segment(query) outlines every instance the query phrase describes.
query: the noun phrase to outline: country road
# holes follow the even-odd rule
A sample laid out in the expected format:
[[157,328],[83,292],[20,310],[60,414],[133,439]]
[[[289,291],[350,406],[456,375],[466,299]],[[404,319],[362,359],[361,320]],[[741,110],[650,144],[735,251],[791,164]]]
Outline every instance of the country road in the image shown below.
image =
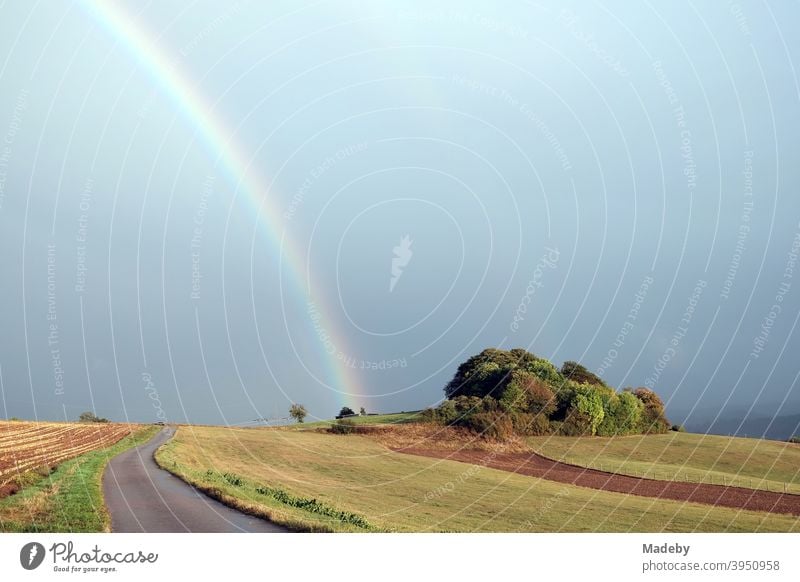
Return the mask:
[[112,520],[112,532],[287,532],[286,528],[262,519],[246,515],[206,496],[181,480],[159,467],[155,462],[153,456],[157,448],[169,440],[175,432],[173,428],[165,428],[146,443],[119,455],[110,461],[103,476],[103,492]]

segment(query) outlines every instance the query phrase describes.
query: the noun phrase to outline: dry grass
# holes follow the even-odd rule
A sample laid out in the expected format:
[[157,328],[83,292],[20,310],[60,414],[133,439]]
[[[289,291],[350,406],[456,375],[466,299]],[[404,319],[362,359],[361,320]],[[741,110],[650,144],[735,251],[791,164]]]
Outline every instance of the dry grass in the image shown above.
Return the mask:
[[450,450],[473,449],[488,451],[522,452],[530,449],[523,439],[517,437],[504,442],[483,438],[468,430],[457,427],[449,427],[426,423],[415,423],[380,427],[381,430],[365,433],[371,438],[389,449],[396,450],[411,448],[419,448],[441,450]]
[[[277,521],[289,519],[308,530],[359,531],[342,522],[286,506],[254,493],[257,485],[278,488],[298,497],[316,500],[338,510],[362,516],[377,529],[388,531],[578,532],[605,531],[689,532],[694,531],[791,531],[799,523],[793,517],[660,500],[587,489],[465,463],[427,458],[393,452],[379,441],[395,447],[424,443],[461,447],[472,442],[470,435],[441,433],[434,427],[397,427],[368,436],[331,434],[314,431],[188,427],[179,429],[174,439],[157,452],[159,463],[194,484],[217,489],[220,500],[277,517]],[[242,479],[242,485],[235,486],[209,474],[214,475],[228,474]],[[491,448],[498,443],[476,443]]]

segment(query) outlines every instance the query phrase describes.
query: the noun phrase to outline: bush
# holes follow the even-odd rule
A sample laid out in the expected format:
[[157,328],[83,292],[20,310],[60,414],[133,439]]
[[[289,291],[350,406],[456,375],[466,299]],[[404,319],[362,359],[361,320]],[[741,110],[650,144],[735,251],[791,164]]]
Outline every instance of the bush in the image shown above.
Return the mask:
[[683,433],[687,432],[684,426],[682,425],[677,424],[673,424],[670,429],[671,431]]
[[591,434],[591,417],[587,414],[582,412],[573,406],[569,411],[566,417],[560,427],[560,434],[564,436],[586,436]]
[[420,414],[420,421],[426,423],[436,423],[440,422],[439,418],[438,409],[429,407],[423,410]]
[[79,415],[79,422],[109,423],[109,419],[98,417],[93,413],[89,411],[85,411]]
[[244,484],[242,478],[235,474],[229,473],[224,473],[223,476],[224,480],[234,487],[240,487]]
[[496,411],[494,412],[482,412],[471,415],[463,425],[482,436],[489,439],[504,441],[510,438],[514,435],[514,428],[512,420],[509,415]]
[[515,413],[511,418],[514,431],[518,434],[532,436],[542,436],[550,433],[551,427],[549,419],[545,416],[541,414],[521,413]]
[[456,408],[456,404],[450,400],[445,400],[435,411],[438,422],[447,425],[453,422],[458,416],[458,412]]
[[283,504],[313,513],[333,518],[343,522],[348,523],[364,529],[372,529],[373,527],[365,518],[357,514],[338,510],[326,504],[315,499],[310,499],[298,497],[281,489],[267,486],[256,486],[255,490],[258,494],[270,497]]
[[788,440],[789,443],[800,444],[800,436],[794,436],[789,439]]
[[341,419],[331,425],[329,432],[336,434],[343,434],[343,435],[355,433],[357,428],[356,424],[352,420],[346,419]]

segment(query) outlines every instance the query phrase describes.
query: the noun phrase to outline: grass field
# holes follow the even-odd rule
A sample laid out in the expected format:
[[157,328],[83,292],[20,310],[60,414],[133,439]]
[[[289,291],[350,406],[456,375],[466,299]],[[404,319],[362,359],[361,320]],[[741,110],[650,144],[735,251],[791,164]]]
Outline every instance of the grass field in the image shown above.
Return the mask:
[[[398,413],[357,416],[346,419],[358,425],[388,424],[401,424],[418,421],[421,411],[411,411]],[[314,429],[327,427],[336,422],[336,420],[325,420],[319,421],[294,424],[289,427],[298,430]]]
[[528,442],[534,450],[549,458],[587,467],[649,478],[733,485],[748,488],[783,491],[800,494],[800,445],[775,441],[672,432],[664,435],[641,435],[605,438],[597,437],[568,437],[546,436],[529,438]]
[[[390,451],[368,437],[355,435],[341,436],[312,431],[277,429],[238,429],[203,427],[181,427],[173,440],[158,451],[157,460],[164,467],[223,501],[298,529],[324,531],[544,531],[604,531],[613,532],[640,531],[790,531],[799,527],[794,517],[741,511],[603,492],[545,481],[479,466],[401,454]],[[357,526],[346,516],[354,516],[364,523]],[[331,515],[341,511],[340,518]]]
[[110,522],[102,497],[102,477],[104,469],[109,459],[127,449],[147,441],[158,431],[160,427],[144,427],[107,448],[93,451],[63,462],[51,473],[40,474],[36,480],[32,478],[25,488],[13,495],[0,499],[0,532],[91,532],[108,531]]

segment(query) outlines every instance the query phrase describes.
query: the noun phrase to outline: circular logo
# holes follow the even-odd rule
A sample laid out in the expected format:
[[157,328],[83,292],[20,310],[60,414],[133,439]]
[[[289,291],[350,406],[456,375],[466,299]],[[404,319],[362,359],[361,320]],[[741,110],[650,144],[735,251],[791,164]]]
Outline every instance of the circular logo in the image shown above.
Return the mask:
[[20,552],[20,562],[23,568],[27,570],[33,570],[40,566],[45,557],[45,549],[43,545],[37,542],[31,542],[24,545]]

